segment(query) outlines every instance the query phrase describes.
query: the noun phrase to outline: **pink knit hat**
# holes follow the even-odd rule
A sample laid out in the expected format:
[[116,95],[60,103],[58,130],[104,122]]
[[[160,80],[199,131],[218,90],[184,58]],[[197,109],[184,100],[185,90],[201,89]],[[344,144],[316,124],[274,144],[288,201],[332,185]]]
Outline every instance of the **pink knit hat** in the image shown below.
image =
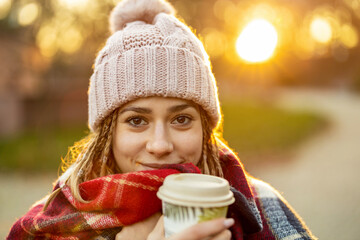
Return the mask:
[[110,26],[113,33],[107,41],[105,46],[99,53],[96,59],[93,73],[90,80],[89,95],[89,125],[91,130],[95,131],[102,120],[115,109],[130,101],[144,97],[155,96],[172,97],[190,100],[199,105],[210,115],[212,127],[216,126],[220,120],[220,110],[216,82],[210,67],[209,58],[201,42],[184,23],[180,21],[173,15],[175,11],[171,5],[163,0],[122,0],[114,9],[110,17]]

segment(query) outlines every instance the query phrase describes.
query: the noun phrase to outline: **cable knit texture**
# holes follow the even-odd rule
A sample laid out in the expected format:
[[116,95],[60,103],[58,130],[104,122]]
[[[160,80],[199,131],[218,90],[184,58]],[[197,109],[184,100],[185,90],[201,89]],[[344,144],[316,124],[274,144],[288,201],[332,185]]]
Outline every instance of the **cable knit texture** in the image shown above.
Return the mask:
[[[192,101],[200,105],[209,115],[214,128],[220,120],[220,110],[216,83],[211,68],[209,58],[201,42],[186,25],[173,16],[168,3],[161,0],[126,0],[118,5],[111,14],[110,21],[111,28],[115,31],[108,39],[105,46],[98,54],[94,67],[94,72],[90,79],[89,96],[89,126],[94,132],[101,121],[115,109],[130,101],[143,97],[158,96],[179,98]],[[148,5],[154,2],[167,5],[165,7],[150,8]],[[124,11],[132,12],[136,6],[137,21],[132,14],[124,14]],[[149,20],[149,16],[154,16],[153,21]],[[120,20],[116,17],[123,16]]]

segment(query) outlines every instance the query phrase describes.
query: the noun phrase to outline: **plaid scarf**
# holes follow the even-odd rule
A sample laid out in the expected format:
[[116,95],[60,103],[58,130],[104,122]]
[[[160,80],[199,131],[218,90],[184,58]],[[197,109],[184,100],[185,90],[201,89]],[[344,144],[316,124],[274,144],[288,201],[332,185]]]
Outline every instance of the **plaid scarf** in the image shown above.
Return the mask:
[[[155,213],[161,211],[161,201],[156,197],[156,193],[166,176],[177,173],[200,173],[199,169],[192,164],[183,164],[179,165],[168,165],[162,169],[110,175],[91,180],[80,184],[80,193],[86,203],[78,202],[72,194],[69,186],[59,180],[54,189],[62,189],[49,205],[43,212],[44,201],[34,205],[27,213],[14,224],[7,239],[52,239],[56,240],[85,239],[115,239],[116,234],[121,230],[122,226],[126,226],[143,220]],[[265,183],[255,179],[246,174],[238,158],[229,149],[222,149],[220,158],[223,168],[224,176],[229,182],[235,197],[235,203],[230,206],[227,216],[235,219],[235,224],[231,228],[233,240],[247,239],[251,240],[260,239],[315,239],[310,232],[281,196],[272,188]]]

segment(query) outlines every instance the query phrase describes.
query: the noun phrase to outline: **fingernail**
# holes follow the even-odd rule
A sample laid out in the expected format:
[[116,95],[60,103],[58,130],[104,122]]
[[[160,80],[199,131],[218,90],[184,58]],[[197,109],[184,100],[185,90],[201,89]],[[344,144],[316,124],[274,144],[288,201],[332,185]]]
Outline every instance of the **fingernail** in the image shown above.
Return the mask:
[[227,228],[231,227],[234,223],[234,219],[230,218],[226,219],[224,221],[224,226]]

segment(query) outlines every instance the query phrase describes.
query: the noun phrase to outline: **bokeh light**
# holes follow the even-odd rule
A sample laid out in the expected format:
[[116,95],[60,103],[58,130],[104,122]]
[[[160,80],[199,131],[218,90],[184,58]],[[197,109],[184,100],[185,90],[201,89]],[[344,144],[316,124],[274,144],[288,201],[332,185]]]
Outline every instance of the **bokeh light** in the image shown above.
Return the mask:
[[222,55],[223,55],[226,50],[227,46],[227,40],[225,34],[213,28],[207,28],[201,33],[204,37],[204,43],[207,51],[210,56],[214,58],[218,57]]
[[57,50],[56,42],[57,40],[57,36],[56,29],[51,23],[49,24],[43,25],[39,31],[36,37],[36,41],[37,45],[39,48],[42,55],[46,57],[50,57],[54,56]]
[[312,37],[318,42],[323,43],[327,43],[331,41],[333,34],[332,28],[328,20],[320,17],[315,17],[312,21],[310,25],[310,32]]
[[83,40],[82,35],[81,35],[79,30],[76,27],[72,26],[64,31],[58,39],[58,45],[61,50],[66,53],[70,54],[75,52],[81,47]]
[[37,18],[39,16],[40,8],[38,4],[34,2],[30,3],[29,3],[21,7],[18,14],[18,21],[21,26],[26,26],[32,24]]
[[5,18],[8,14],[11,7],[11,0],[0,0],[0,19],[1,19]]
[[232,25],[233,27],[234,21],[238,18],[239,14],[239,12],[236,6],[232,1],[228,0],[219,0],[215,2],[213,9],[214,14],[218,19],[223,20],[224,20],[227,25]]
[[343,0],[348,7],[352,9],[354,14],[358,17],[360,17],[360,0]]
[[277,45],[278,39],[278,34],[274,26],[265,19],[255,19],[248,24],[241,33],[236,42],[236,49],[239,56],[244,60],[248,62],[255,63],[262,62],[268,60],[272,56]]
[[59,4],[65,7],[66,7],[70,10],[86,10],[86,7],[89,1],[87,0],[58,0]]
[[47,57],[51,57],[55,55],[59,50],[68,54],[75,53],[81,46],[83,42],[83,37],[76,25],[70,26],[65,25],[61,28],[57,27],[56,29],[54,22],[48,24],[43,26],[39,31],[37,35],[36,41],[39,48],[42,54]]
[[340,32],[340,40],[346,47],[350,48],[354,48],[358,43],[358,35],[356,30],[353,26],[346,24],[345,24],[341,27]]
[[275,6],[267,4],[268,3],[259,3],[261,4],[254,5],[252,9],[250,10],[250,14],[251,14],[253,18],[265,18],[271,20],[273,20],[277,18],[277,12],[275,8]]
[[[186,22],[197,30],[210,57],[216,61],[217,66],[224,65],[215,70],[221,72],[228,77],[238,77],[257,69],[275,64],[280,66],[287,59],[296,59],[309,61],[322,58],[331,58],[339,62],[350,61],[354,56],[353,52],[359,44],[358,21],[356,11],[360,12],[360,0],[342,0],[342,4],[335,5],[327,2],[316,4],[309,8],[310,4],[286,3],[275,1],[256,1],[212,0],[213,5],[205,1],[193,1],[189,0],[179,1],[174,0],[179,16],[183,16]],[[108,17],[106,13],[120,0],[91,1],[87,0],[51,0],[43,4],[33,0],[21,0],[17,2],[12,0],[0,0],[0,17],[7,18],[3,21],[8,29],[32,25],[26,28],[30,36],[34,36],[36,49],[46,61],[52,62],[53,58],[65,59],[69,55],[76,57],[82,54],[79,50],[81,49],[93,56],[98,46],[108,35]],[[272,59],[268,63],[258,66],[249,64],[246,68],[236,71],[224,70],[228,67],[244,63],[260,63]],[[261,26],[255,26],[257,21],[265,23]],[[82,49],[83,44],[90,48]]]

